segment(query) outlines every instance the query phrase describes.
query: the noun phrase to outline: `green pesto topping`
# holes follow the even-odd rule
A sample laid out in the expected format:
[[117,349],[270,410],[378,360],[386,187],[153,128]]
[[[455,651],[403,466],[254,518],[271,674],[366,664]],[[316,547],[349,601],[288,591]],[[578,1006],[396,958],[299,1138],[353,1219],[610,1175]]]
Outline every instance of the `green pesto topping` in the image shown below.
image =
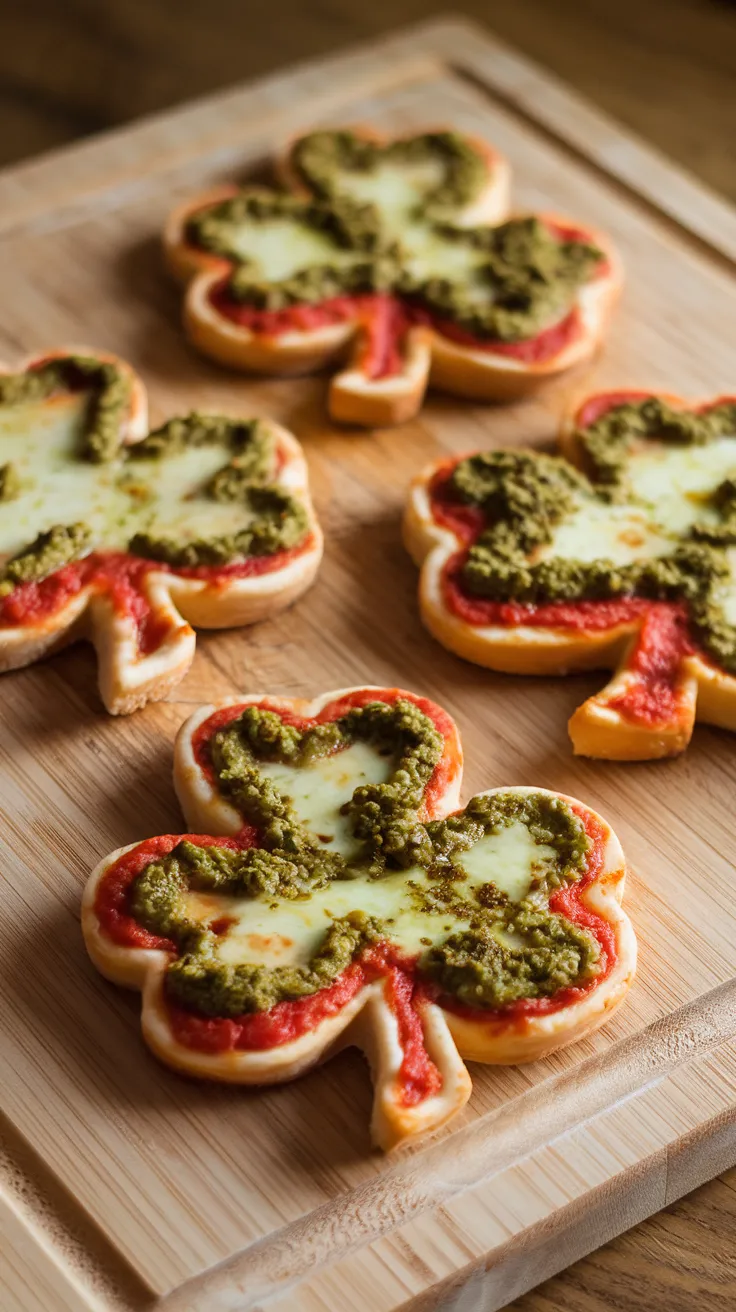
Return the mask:
[[217,500],[238,500],[251,518],[250,522],[237,532],[196,539],[183,544],[174,538],[149,532],[140,532],[133,535],[129,545],[131,552],[181,568],[224,565],[246,556],[267,556],[293,548],[303,541],[309,527],[308,514],[302,502],[277,486],[259,486],[237,472],[229,470],[215,476],[210,486],[210,494]]
[[[309,996],[330,985],[351,963],[362,947],[380,936],[379,928],[367,917],[356,915],[333,922],[317,951],[306,965],[271,967],[255,964],[228,965],[218,960],[199,944],[195,951],[187,951],[168,966],[166,990],[180,1005],[207,1015],[233,1017],[247,1013],[267,1011],[279,1002]],[[215,942],[207,945],[211,952]]]
[[736,402],[727,402],[699,412],[676,409],[658,397],[650,397],[642,401],[621,404],[608,409],[597,421],[576,433],[591,479],[596,483],[606,485],[620,484],[625,476],[627,459],[637,443],[647,439],[680,446],[704,445],[722,436],[736,433]]
[[84,524],[77,523],[69,526],[58,525],[38,535],[34,542],[7,561],[0,572],[0,596],[8,595],[19,583],[38,582],[58,569],[85,554],[89,544],[89,532]]
[[122,429],[130,408],[131,386],[129,378],[115,363],[78,355],[51,359],[20,374],[0,375],[0,405],[15,405],[45,400],[55,394],[72,390],[83,390],[90,392],[89,409],[80,455],[96,463],[112,460],[118,452],[122,437]]
[[[338,296],[391,292],[409,301],[415,312],[425,311],[458,324],[479,339],[515,342],[527,339],[566,317],[580,287],[594,275],[605,254],[587,241],[569,239],[535,217],[514,219],[495,227],[464,228],[452,225],[454,217],[480,194],[490,174],[487,161],[474,145],[455,133],[430,133],[381,145],[349,132],[319,131],[298,140],[290,156],[296,173],[317,199],[308,201],[275,192],[247,190],[192,215],[185,229],[190,242],[232,262],[226,285],[230,299],[257,309],[275,311],[295,305],[316,303]],[[269,280],[255,256],[248,259],[248,232],[254,225],[288,222],[324,237],[324,248],[282,278]],[[406,167],[409,180],[412,167],[432,161],[440,163],[439,178],[421,187],[421,169],[410,181],[410,201],[402,208],[376,194],[369,203],[358,199],[350,192],[363,175],[375,174],[383,165]],[[444,268],[457,266],[456,248],[467,251],[467,270],[453,277],[444,276]]]
[[338,249],[361,251],[367,254],[374,252],[381,244],[380,224],[371,206],[358,205],[346,198],[339,204],[324,205],[279,193],[245,189],[236,195],[193,214],[186,224],[187,237],[195,244],[212,253],[237,262],[242,260],[238,247],[232,244],[232,230],[240,223],[247,221],[266,224],[275,219],[286,219],[326,236]]
[[[690,530],[690,537],[695,541],[721,547],[736,545],[736,478],[726,477],[714,490],[710,499],[711,508],[719,514],[719,520],[715,523],[704,521],[693,524]],[[736,434],[736,417],[732,431]]]
[[[302,500],[275,482],[275,443],[268,425],[258,419],[249,421],[194,412],[187,416],[171,419],[139,442],[120,447],[103,476],[103,496],[108,488],[125,513],[124,493],[130,497],[132,523],[114,547],[176,567],[219,566],[236,562],[248,556],[267,556],[299,546],[310,530],[309,514]],[[194,493],[226,507],[242,507],[242,527],[232,531],[241,515],[223,514],[229,532],[185,540],[156,529],[155,497],[165,479],[166,461],[185,455],[188,450],[208,446],[222,452],[223,464]],[[56,525],[42,531],[0,569],[0,595],[6,595],[21,582],[37,581],[94,547],[106,548],[104,536],[86,524]],[[11,461],[0,469],[0,502],[36,495],[32,474],[21,482],[16,466]],[[30,394],[49,385],[49,379],[41,380],[33,375]],[[19,398],[23,391],[10,389],[9,395]],[[136,523],[144,526],[133,532]]]
[[441,218],[448,209],[467,206],[480,194],[489,176],[489,166],[482,154],[460,134],[449,132],[432,132],[381,144],[347,131],[316,131],[299,139],[292,149],[291,160],[302,180],[319,198],[332,201],[341,195],[341,174],[353,172],[373,173],[383,162],[407,164],[436,160],[442,165],[442,180],[422,198],[418,211],[421,215]]
[[727,403],[696,414],[674,410],[656,397],[615,407],[578,436],[588,464],[601,481],[593,483],[558,457],[522,452],[488,452],[459,461],[445,487],[452,500],[482,508],[488,523],[468,549],[461,568],[462,587],[468,594],[498,602],[514,602],[532,606],[558,601],[598,601],[632,596],[687,603],[692,633],[708,655],[730,673],[736,673],[736,628],[726,620],[720,598],[731,572],[723,549],[736,544],[736,479],[727,477],[711,493],[708,506],[718,514],[717,521],[696,521],[673,543],[671,553],[621,565],[604,558],[583,561],[559,556],[535,559],[539,549],[552,543],[554,531],[583,501],[597,500],[601,506],[634,499],[624,491],[628,463],[637,440],[655,440],[676,445],[703,445],[736,431],[736,405]]
[[575,494],[586,489],[586,481],[564,461],[556,457],[520,451],[498,451],[473,455],[459,462],[450,476],[448,488],[453,498],[465,504],[480,507],[490,522],[473,549],[478,557],[491,556],[503,579],[503,560],[508,560],[509,568],[518,563],[518,558],[551,540],[553,530],[575,506]]
[[16,498],[20,491],[21,484],[20,475],[16,464],[12,462],[6,462],[0,469],[0,501],[10,501]]
[[553,871],[545,869],[538,883],[548,893],[567,881],[579,878],[585,867],[589,844],[582,822],[558,796],[545,794],[502,792],[474,797],[462,812],[439,821],[430,822],[426,827],[432,850],[431,865],[438,876],[447,865],[452,866],[460,855],[485,836],[496,833],[520,821],[527,829],[537,844],[554,848],[558,863]]
[[214,736],[209,749],[219,786],[247,820],[261,831],[266,848],[305,855],[320,869],[325,862],[334,875],[344,875],[347,863],[336,853],[325,853],[294,816],[290,804],[258,770],[259,758],[304,766],[359,739],[395,756],[394,769],[388,783],[359,786],[345,805],[355,837],[366,845],[375,872],[381,874],[387,863],[394,867],[426,862],[429,851],[425,829],[416,818],[429,779],[442,754],[443,740],[426,715],[412,701],[400,699],[393,705],[378,701],[348,710],[339,720],[313,726],[303,732],[284,724],[275,713],[248,706],[235,722]]
[[[514,936],[514,945],[509,945],[495,934],[490,924],[474,930],[456,933],[429,950],[423,963],[423,972],[446,994],[471,1007],[496,1008],[524,999],[552,996],[563,988],[584,985],[598,974],[600,967],[600,946],[590,934],[559,915],[527,906],[519,908],[499,908],[497,921],[504,931]],[[523,947],[516,944],[516,938],[523,939]]]
[[134,553],[178,567],[217,566],[248,556],[262,556],[293,548],[303,540],[309,529],[309,518],[303,502],[275,484],[267,482],[273,465],[273,442],[267,428],[259,420],[245,421],[194,412],[187,417],[172,419],[132,448],[128,456],[129,463],[175,455],[192,446],[220,445],[232,453],[229,461],[211,479],[207,487],[208,496],[221,503],[241,503],[247,522],[236,532],[181,543],[171,537],[153,532],[138,532],[131,538],[129,549]]
[[[369,944],[391,940],[391,920],[369,915],[361,906],[361,889],[406,870],[405,906],[410,910],[437,915],[437,940],[421,956],[418,969],[446,993],[479,1006],[500,1006],[519,998],[551,994],[564,985],[586,983],[596,972],[600,953],[594,939],[548,909],[550,892],[584,875],[590,845],[581,821],[562,799],[544,794],[507,792],[474,798],[460,814],[424,825],[417,818],[428,782],[442,754],[443,740],[415,703],[401,699],[392,706],[378,701],[350,710],[337,720],[302,730],[284,723],[277,714],[251,706],[210,741],[210,757],[221,792],[259,832],[260,847],[236,850],[181,841],[170,854],[151,863],[133,883],[129,910],[147,930],[174,940],[178,955],[168,968],[167,989],[175,1002],[205,1015],[231,1016],[268,1010],[277,1002],[306,996],[328,986]],[[277,911],[280,901],[306,900],[335,883],[355,889],[355,911],[335,917],[308,962],[297,965],[230,964],[218,955],[218,933],[186,910],[191,892],[258,900]],[[291,803],[258,768],[259,762],[280,762],[296,768],[306,768],[359,740],[370,742],[379,753],[393,758],[388,782],[357,787],[342,808],[360,845],[351,859],[325,848],[295,815]],[[492,883],[469,883],[461,861],[476,843],[515,824],[524,824],[540,850],[526,894],[516,903]],[[448,937],[448,914],[463,927]]]
[[347,967],[362,945],[377,935],[370,920],[359,913],[334,923],[308,965],[271,968],[259,965],[228,965],[216,959],[217,935],[186,915],[184,896],[188,890],[252,898],[261,896],[293,899],[308,896],[311,889],[327,882],[326,873],[320,884],[299,863],[260,849],[234,851],[214,846],[202,848],[185,839],[166,857],[147,866],[133,886],[130,907],[133,916],[153,932],[175,940],[180,954],[167,970],[167,990],[176,1001],[205,1015],[228,1016],[270,1009],[278,1000],[306,996],[326,986]]
[[[439,987],[441,993],[472,1007],[499,1008],[524,998],[551,996],[563,987],[584,985],[597,975],[601,965],[599,944],[589,933],[549,909],[548,898],[555,889],[581,878],[585,870],[590,844],[581,821],[560,798],[546,794],[506,792],[473,798],[463,812],[427,826],[434,854],[433,871],[435,878],[429,893],[416,894],[423,909],[446,909],[470,924],[427,949],[420,962],[421,973]],[[554,849],[555,861],[539,862],[526,895],[516,902],[490,882],[479,887],[471,900],[459,879],[458,859],[486,835],[498,834],[504,827],[521,822],[537,844]]]
[[[513,342],[530,338],[564,317],[571,307],[576,292],[591,276],[604,257],[599,249],[586,242],[562,239],[535,216],[511,220],[496,227],[465,232],[456,229],[445,234],[451,240],[472,245],[481,254],[473,284],[435,277],[407,289],[431,310],[443,317],[448,317],[477,337]],[[478,294],[479,286],[486,292],[485,297]]]
[[[192,216],[187,225],[187,236],[198,246],[232,261],[235,265],[228,281],[228,292],[234,300],[261,310],[277,310],[296,304],[315,303],[339,294],[356,294],[389,290],[396,281],[398,270],[395,255],[382,238],[380,219],[373,207],[354,203],[347,199],[336,200],[329,206],[276,193],[246,191]],[[233,229],[247,221],[266,225],[270,221],[284,219],[324,236],[326,241],[324,262],[310,264],[275,283],[263,278],[252,261],[244,259],[233,239]],[[339,259],[331,261],[330,243]],[[344,258],[349,251],[353,258]]]
[[242,420],[220,415],[192,412],[186,416],[172,418],[131,447],[126,453],[127,459],[132,462],[176,456],[189,449],[220,444],[231,451],[233,461],[239,468],[248,470],[253,477],[264,477],[269,471],[272,460],[272,443],[267,427],[259,420]]
[[278,310],[301,304],[316,304],[330,298],[342,295],[356,295],[391,291],[396,282],[399,268],[394,252],[386,251],[371,257],[363,257],[338,265],[327,263],[306,266],[275,284],[255,277],[248,263],[237,265],[228,281],[228,291],[233,300],[260,310]]

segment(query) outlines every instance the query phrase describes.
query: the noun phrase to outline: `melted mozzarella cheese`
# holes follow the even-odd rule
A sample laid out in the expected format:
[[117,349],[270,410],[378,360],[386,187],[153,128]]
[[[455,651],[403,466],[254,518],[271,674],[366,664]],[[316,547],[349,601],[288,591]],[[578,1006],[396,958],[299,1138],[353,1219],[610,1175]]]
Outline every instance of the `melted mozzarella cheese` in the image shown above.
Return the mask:
[[468,887],[479,886],[491,881],[513,901],[518,901],[527,896],[533,876],[549,863],[554,863],[556,859],[555,849],[547,845],[536,843],[525,826],[518,821],[496,833],[485,836],[466,852],[456,858],[456,864],[466,872]]
[[591,500],[580,503],[573,513],[556,528],[551,543],[540,551],[539,559],[557,557],[585,562],[606,559],[617,565],[624,565],[638,559],[666,554],[674,549],[675,543],[671,536],[652,523],[646,512],[633,506],[610,506]]
[[[275,965],[305,964],[319,947],[332,922],[358,910],[385,923],[390,940],[410,956],[468,926],[468,919],[441,908],[429,910],[421,905],[421,898],[439,885],[421,866],[391,873],[380,879],[372,879],[356,864],[355,877],[337,881],[303,899],[240,898],[188,893],[185,898],[187,914],[206,923],[224,917],[231,922],[226,932],[217,939],[216,952],[223,962]],[[359,785],[369,782],[380,783],[389,777],[391,762],[366,744],[356,743],[342,752],[300,770],[284,765],[263,765],[263,773],[291,798],[295,811],[313,834],[332,837],[329,847],[350,857],[358,854],[358,848],[339,809]],[[472,903],[474,890],[491,881],[515,901],[526,895],[532,879],[544,865],[557,860],[553,848],[536,843],[523,823],[517,821],[495,834],[486,836],[456,860],[462,874],[453,881],[454,891]]]
[[431,159],[400,164],[386,160],[369,171],[353,170],[341,170],[339,181],[340,194],[378,207],[387,226],[400,236],[402,222],[421,202],[424,196],[442,184],[444,171],[440,160]]
[[260,276],[269,281],[280,281],[307,267],[326,264],[332,265],[355,259],[355,255],[342,249],[326,234],[288,217],[260,220],[246,218],[228,226],[227,241],[240,258],[253,263]]
[[380,880],[370,880],[364,877],[334,882],[326,888],[314,892],[307,901],[281,901],[269,905],[260,899],[253,901],[223,899],[227,904],[220,914],[234,917],[236,922],[218,942],[218,957],[230,963],[246,962],[273,965],[306,963],[319,947],[332,922],[355,911],[361,911],[386,923],[391,940],[411,954],[422,950],[422,940],[437,941],[455,929],[467,925],[446,914],[422,912],[413,905],[407,880],[415,880],[418,885],[427,884],[424,872],[413,869],[392,874]]
[[694,522],[717,522],[718,514],[708,503],[711,494],[727,476],[736,474],[736,438],[726,437],[702,446],[679,447],[655,442],[644,442],[627,462],[627,474],[633,496],[630,504],[610,505],[581,497],[575,509],[556,529],[551,543],[539,552],[538,559],[557,557],[585,562],[606,559],[617,565],[625,565],[637,560],[670,554]]
[[629,462],[629,478],[634,495],[649,506],[656,519],[671,532],[681,533],[695,521],[714,515],[704,504],[712,492],[728,476],[736,473],[736,436],[721,438],[705,445],[676,447],[659,443],[647,443]]
[[393,768],[393,758],[381,755],[368,744],[358,741],[340,751],[301,768],[279,763],[261,762],[260,773],[271,781],[282,795],[289,798],[296,816],[324,845],[326,850],[335,851],[349,858],[358,854],[360,845],[352,835],[347,817],[340,813],[340,809],[358,787],[365,784],[380,784],[387,781]]
[[404,224],[398,234],[404,254],[404,264],[411,276],[419,280],[436,276],[451,280],[469,282],[464,292],[475,299],[490,299],[490,286],[472,282],[474,270],[482,263],[482,254],[465,241],[448,239],[435,229],[418,223]]
[[[435,275],[456,279],[468,276],[479,261],[479,253],[466,243],[448,240],[414,214],[425,193],[442,183],[443,170],[439,160],[403,165],[387,162],[370,172],[346,171],[340,176],[340,192],[359,202],[375,204],[380,210],[383,226],[388,236],[401,242],[408,271],[418,279]],[[252,262],[261,277],[275,282],[313,265],[343,265],[365,257],[360,254],[343,249],[323,233],[285,217],[263,221],[245,218],[228,226],[227,241],[239,257]]]
[[[336,881],[302,901],[222,898],[207,918],[225,916],[235,921],[216,945],[219,958],[231,964],[242,962],[270,965],[305,964],[317,950],[332,922],[357,910],[386,923],[390,941],[410,956],[469,927],[469,919],[446,910],[422,910],[415,900],[437,883],[419,866],[374,880],[358,873],[354,879]],[[456,862],[466,876],[453,882],[457,894],[470,901],[476,889],[491,881],[515,901],[524,896],[542,863],[555,860],[554,849],[535,843],[525,826],[519,820],[496,834],[486,836]]]
[[172,535],[182,543],[198,538],[230,533],[246,526],[250,517],[241,505],[215,502],[204,495],[204,487],[214,473],[228,461],[228,454],[221,446],[202,446],[162,460],[114,461],[97,464],[76,457],[82,441],[87,401],[78,396],[61,396],[50,401],[1,408],[0,413],[0,467],[9,461],[17,468],[21,481],[20,495],[0,504],[0,556],[12,555],[54,525],[82,522],[91,527],[94,545],[123,549],[136,530]]

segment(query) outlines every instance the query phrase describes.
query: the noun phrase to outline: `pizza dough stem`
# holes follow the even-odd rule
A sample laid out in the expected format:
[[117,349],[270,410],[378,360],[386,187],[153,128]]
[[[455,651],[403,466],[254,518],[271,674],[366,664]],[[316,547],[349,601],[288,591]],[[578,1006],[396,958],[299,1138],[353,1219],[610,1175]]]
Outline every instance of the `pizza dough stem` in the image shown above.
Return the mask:
[[371,328],[364,327],[356,334],[348,367],[332,379],[329,390],[329,408],[331,416],[341,422],[367,424],[378,427],[405,422],[414,417],[420,409],[428,385],[431,361],[431,333],[423,327],[413,327],[406,332],[401,342],[402,362],[401,371],[384,377],[372,378],[365,372],[364,362]]
[[[100,696],[110,714],[127,714],[145,704],[154,690],[157,698],[161,697],[184,676],[192,662],[196,640],[193,629],[183,618],[172,600],[166,575],[151,573],[143,581],[141,590],[151,609],[141,622],[117,609],[107,594],[94,594],[87,607],[89,635],[97,653]],[[146,620],[150,617],[156,626],[150,650],[142,651]]]
[[421,1025],[424,1049],[435,1087],[424,1097],[414,1100],[410,1090],[412,1076],[403,1071],[406,1055],[397,1012],[390,999],[390,980],[385,978],[375,984],[368,1004],[357,1018],[346,1037],[346,1041],[356,1043],[368,1058],[374,1087],[371,1139],[378,1148],[389,1151],[409,1139],[435,1131],[460,1110],[470,1096],[471,1080],[451,1035],[444,1013],[429,1001],[412,1002],[412,1007]]
[[698,695],[698,679],[686,658],[681,659],[667,686],[671,692],[671,704],[663,709],[663,718],[657,722],[627,713],[623,706],[623,699],[635,708],[637,693],[647,693],[646,677],[634,666],[634,658],[640,635],[640,629],[628,642],[624,657],[610,680],[601,692],[589,698],[577,709],[569,720],[568,727],[575,754],[595,758],[630,761],[656,759],[677,755],[686,748],[691,738],[695,723]]

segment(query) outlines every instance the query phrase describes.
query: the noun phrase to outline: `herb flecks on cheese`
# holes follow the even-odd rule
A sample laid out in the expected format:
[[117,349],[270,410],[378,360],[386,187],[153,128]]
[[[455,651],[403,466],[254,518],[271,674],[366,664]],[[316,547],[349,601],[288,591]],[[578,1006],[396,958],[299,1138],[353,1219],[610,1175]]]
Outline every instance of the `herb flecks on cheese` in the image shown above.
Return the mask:
[[[124,551],[176,567],[227,565],[253,555],[271,555],[297,546],[310,531],[305,503],[277,482],[275,440],[265,423],[197,413],[171,420],[137,443],[125,445],[121,411],[116,411],[111,383],[99,388],[101,375],[82,371],[78,356],[0,379],[0,585],[5,593],[21,582],[37,581],[89,551]],[[118,372],[127,398],[127,377]]]
[[210,741],[210,756],[219,788],[258,832],[258,846],[234,850],[182,841],[168,856],[149,864],[133,885],[129,907],[142,926],[175,942],[178,953],[167,969],[167,991],[174,1002],[207,1016],[231,1016],[267,1010],[280,1001],[307,996],[331,984],[370,944],[389,943],[403,956],[418,957],[418,972],[448,995],[480,1007],[497,1007],[522,998],[549,996],[562,987],[588,982],[600,968],[600,948],[593,936],[549,909],[550,893],[584,874],[590,844],[580,820],[561,799],[546,794],[505,792],[474,798],[460,814],[427,824],[419,820],[426,787],[442,755],[443,739],[417,704],[401,698],[393,705],[378,701],[350,709],[338,719],[302,729],[283,722],[278,713],[251,706]]
[[736,544],[736,404],[728,401],[696,413],[677,409],[656,397],[614,406],[576,437],[593,481],[560,458],[525,452],[487,452],[460,460],[447,480],[443,496],[482,509],[487,524],[467,550],[458,577],[468,595],[532,606],[553,602],[597,601],[631,596],[686,603],[693,632],[703,649],[730,673],[736,673],[736,625],[727,600],[736,587],[734,548]]

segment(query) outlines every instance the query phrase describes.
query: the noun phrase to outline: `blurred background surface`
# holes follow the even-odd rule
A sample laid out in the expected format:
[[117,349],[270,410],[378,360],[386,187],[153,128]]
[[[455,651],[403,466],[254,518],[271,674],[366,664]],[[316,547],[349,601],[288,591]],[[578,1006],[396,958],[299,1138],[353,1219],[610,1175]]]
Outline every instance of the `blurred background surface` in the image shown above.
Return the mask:
[[[1,0],[3,40],[0,44],[0,164],[10,162],[242,80],[257,77],[289,63],[320,55],[450,10],[450,4],[427,4],[425,0]],[[729,0],[503,0],[465,0],[456,12],[475,18],[555,72],[719,190],[736,200],[736,6]]]

